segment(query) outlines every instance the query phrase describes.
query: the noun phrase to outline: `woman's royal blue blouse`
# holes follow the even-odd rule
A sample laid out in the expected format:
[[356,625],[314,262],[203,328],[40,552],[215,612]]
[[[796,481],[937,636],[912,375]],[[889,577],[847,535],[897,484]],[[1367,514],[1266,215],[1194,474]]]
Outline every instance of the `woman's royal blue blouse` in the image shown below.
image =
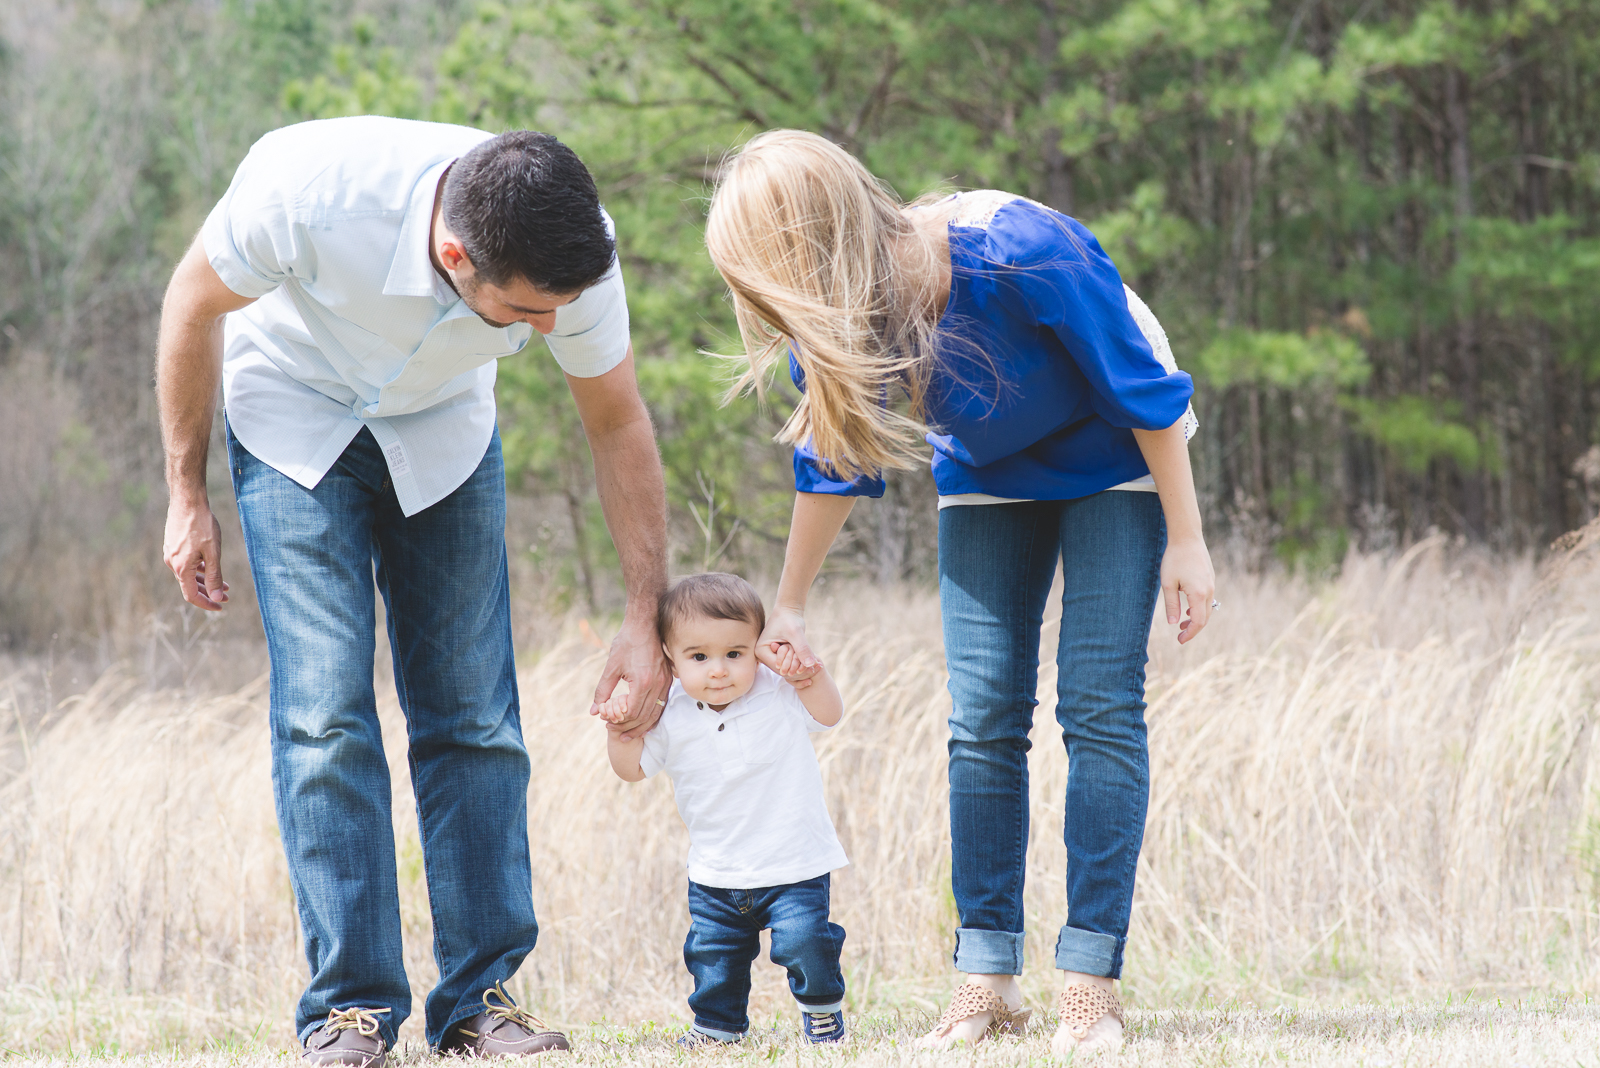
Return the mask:
[[[925,400],[933,474],[940,496],[979,493],[1008,498],[1052,500],[1087,496],[1149,474],[1131,430],[1167,429],[1184,415],[1194,390],[1189,374],[1164,369],[1131,314],[1120,275],[1093,235],[1075,220],[1026,199],[1016,197],[999,208],[985,226],[949,225],[952,290],[939,330],[938,362]],[[878,498],[885,491],[881,478],[864,476],[851,482],[838,480],[819,462],[808,440],[793,456],[797,491]],[[791,353],[791,378],[804,390],[804,367]]]

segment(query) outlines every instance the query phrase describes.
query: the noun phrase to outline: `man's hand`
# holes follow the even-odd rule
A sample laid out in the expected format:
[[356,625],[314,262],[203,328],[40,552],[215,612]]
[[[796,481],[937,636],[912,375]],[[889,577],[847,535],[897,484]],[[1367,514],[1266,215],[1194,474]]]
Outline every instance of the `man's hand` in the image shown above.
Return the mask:
[[219,612],[228,599],[220,561],[220,528],[207,498],[206,464],[222,360],[222,320],[227,313],[246,307],[252,301],[229,290],[207,260],[202,242],[197,238],[176,268],[164,298],[157,350],[157,393],[170,499],[164,537],[163,558],[178,580],[184,600],[204,610]]
[[630,718],[628,694],[622,691],[622,684],[619,684],[611,697],[593,706],[593,714],[597,715],[609,726],[621,729],[619,725],[626,723]]
[[205,502],[187,503],[174,499],[169,505],[164,538],[164,560],[178,580],[183,598],[189,603],[204,610],[219,611],[228,600],[228,585],[223,579],[220,555],[220,525]]
[[[671,676],[653,621],[625,620],[622,629],[613,641],[606,666],[595,692],[589,713],[605,718],[619,730],[620,739],[629,740],[641,736],[657,722],[664,707]],[[626,719],[619,721],[606,716],[603,709],[610,709],[614,715],[619,700],[625,702]],[[626,680],[628,688],[626,696],[615,693],[621,680]]]

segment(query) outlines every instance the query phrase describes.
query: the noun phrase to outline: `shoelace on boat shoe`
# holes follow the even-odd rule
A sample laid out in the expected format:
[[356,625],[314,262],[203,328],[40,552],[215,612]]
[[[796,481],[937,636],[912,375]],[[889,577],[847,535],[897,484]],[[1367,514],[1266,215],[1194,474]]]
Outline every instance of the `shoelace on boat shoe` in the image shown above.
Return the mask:
[[[533,1033],[546,1033],[551,1029],[541,1020],[527,1011],[514,1004],[504,991],[501,983],[497,982],[493,988],[486,990],[483,996],[484,1011],[497,1023],[508,1020]],[[477,1033],[471,1032],[462,1027],[457,1027],[461,1034],[467,1037],[476,1038],[480,1037]],[[498,1004],[490,1000],[491,994],[497,999]]]
[[352,1030],[365,1037],[374,1037],[378,1035],[380,1027],[377,1015],[391,1012],[389,1008],[371,1009],[353,1007],[345,1009],[331,1011],[324,1026],[329,1032]]

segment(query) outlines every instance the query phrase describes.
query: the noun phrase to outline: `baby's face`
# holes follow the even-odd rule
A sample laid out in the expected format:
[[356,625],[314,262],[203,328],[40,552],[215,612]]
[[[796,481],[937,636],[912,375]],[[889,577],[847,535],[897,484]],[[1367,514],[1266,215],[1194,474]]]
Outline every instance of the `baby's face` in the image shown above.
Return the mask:
[[747,693],[753,685],[757,674],[756,645],[759,635],[754,625],[746,621],[696,617],[678,622],[663,645],[688,695],[718,710]]

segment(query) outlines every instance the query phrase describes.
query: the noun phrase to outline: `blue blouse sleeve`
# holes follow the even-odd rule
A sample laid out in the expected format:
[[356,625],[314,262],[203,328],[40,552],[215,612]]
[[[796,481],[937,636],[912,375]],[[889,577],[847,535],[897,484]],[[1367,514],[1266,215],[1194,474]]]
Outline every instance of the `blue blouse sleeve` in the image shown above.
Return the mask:
[[[796,491],[806,493],[881,498],[885,491],[885,483],[881,477],[862,475],[851,481],[841,481],[821,462],[814,449],[812,438],[808,439],[794,450],[793,463]],[[805,388],[804,372],[791,350],[789,363],[791,379],[797,388],[804,392]]]
[[1087,379],[1093,390],[1090,402],[1097,415],[1116,427],[1149,430],[1169,428],[1184,415],[1193,393],[1192,379],[1182,371],[1168,372],[1155,357],[1146,338],[1130,313],[1121,276],[1092,233],[1077,221],[1029,201],[1018,200],[999,210],[989,228],[990,256],[1007,269],[997,289],[1014,313],[1052,331]]

